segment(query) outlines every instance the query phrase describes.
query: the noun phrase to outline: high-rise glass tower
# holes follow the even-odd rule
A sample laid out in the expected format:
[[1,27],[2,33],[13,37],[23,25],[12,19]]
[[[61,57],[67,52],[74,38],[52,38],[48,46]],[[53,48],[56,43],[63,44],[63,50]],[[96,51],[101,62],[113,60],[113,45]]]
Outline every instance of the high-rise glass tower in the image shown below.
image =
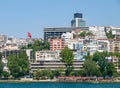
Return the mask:
[[86,23],[84,19],[83,20],[83,16],[82,13],[75,13],[74,15],[74,19],[72,19],[71,24],[72,27],[85,27],[86,25]]

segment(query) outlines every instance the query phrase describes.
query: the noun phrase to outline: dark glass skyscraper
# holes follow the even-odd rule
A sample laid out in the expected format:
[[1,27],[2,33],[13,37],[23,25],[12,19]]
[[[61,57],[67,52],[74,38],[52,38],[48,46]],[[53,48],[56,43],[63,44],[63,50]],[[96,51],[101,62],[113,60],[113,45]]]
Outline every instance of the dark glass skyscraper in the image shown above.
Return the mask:
[[71,27],[85,27],[86,25],[86,23],[84,19],[83,20],[83,16],[82,13],[75,13],[74,15],[74,19],[72,19],[71,23]]

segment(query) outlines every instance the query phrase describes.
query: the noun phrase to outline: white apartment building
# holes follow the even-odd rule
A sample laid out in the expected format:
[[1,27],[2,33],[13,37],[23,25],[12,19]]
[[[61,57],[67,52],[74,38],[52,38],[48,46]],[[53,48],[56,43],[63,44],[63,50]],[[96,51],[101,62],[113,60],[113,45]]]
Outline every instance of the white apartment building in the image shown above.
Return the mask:
[[61,38],[65,40],[66,41],[71,40],[69,39],[73,39],[73,33],[67,32],[65,34],[64,32],[61,36]]
[[109,43],[108,39],[97,39],[98,51],[101,52],[106,51],[110,51],[109,48]]
[[20,38],[18,42],[18,45],[21,46],[27,46],[28,44],[27,40],[22,38]]
[[89,31],[91,31],[95,36],[95,38],[107,38],[105,31],[105,27],[99,26],[92,26],[94,27],[89,27]]
[[8,44],[17,44],[19,40],[18,38],[14,37],[9,37],[6,42]]
[[36,61],[43,60],[53,60],[60,59],[59,55],[59,51],[48,51],[44,50],[46,51],[36,51],[35,54],[35,59]]
[[33,52],[32,51],[34,50],[30,49],[26,49],[26,53],[30,62],[33,62],[33,58],[34,60],[33,56]]

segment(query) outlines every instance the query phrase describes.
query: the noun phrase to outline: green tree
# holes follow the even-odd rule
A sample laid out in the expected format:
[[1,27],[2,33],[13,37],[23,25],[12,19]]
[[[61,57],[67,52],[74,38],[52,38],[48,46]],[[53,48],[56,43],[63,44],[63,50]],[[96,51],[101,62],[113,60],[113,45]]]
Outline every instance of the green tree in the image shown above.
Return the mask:
[[57,71],[45,70],[47,69],[43,70],[38,70],[40,69],[36,70],[33,74],[34,78],[38,80],[41,79],[53,79],[55,75],[57,75],[59,74],[55,72]]
[[36,40],[32,46],[30,47],[34,50],[33,51],[45,50],[49,50],[50,48],[49,42],[45,41],[42,41]]
[[111,62],[109,62],[107,66],[107,75],[111,77],[115,74],[113,73],[116,73],[116,70],[113,63]]
[[1,51],[0,54],[0,60],[1,62],[2,55]]
[[86,75],[87,76],[95,76],[96,75],[97,67],[96,63],[91,59],[86,59],[84,63],[83,68],[85,69]]
[[120,68],[120,58],[118,58],[118,68]]
[[114,38],[114,34],[113,36],[111,29],[108,33],[107,31],[106,34],[107,38],[109,38],[113,39]]
[[0,51],[0,76],[1,76],[3,69],[4,65],[2,61],[1,62],[2,57],[2,53]]
[[80,33],[81,38],[82,37],[85,37],[86,35],[86,31],[84,31]]
[[2,61],[0,61],[0,77],[2,74],[4,65]]
[[87,32],[86,35],[89,36],[93,35],[93,33],[91,32]]
[[52,70],[46,70],[47,74],[46,77],[50,78],[48,79],[53,79],[55,75]]
[[70,76],[71,73],[73,69],[74,55],[72,50],[66,47],[61,51],[61,57],[62,57],[61,61],[64,62],[66,68],[65,73],[66,76]]
[[3,77],[4,75],[4,79],[5,77],[7,80],[10,75],[10,73],[6,71],[3,71],[2,74]]
[[29,71],[29,61],[27,56],[25,52],[22,51],[18,54],[20,55],[10,55],[8,58],[8,64],[7,64],[11,74],[14,78],[16,78],[26,75]]
[[90,52],[87,52],[87,55],[82,58],[88,59],[92,59],[94,57],[90,55]]
[[107,65],[107,61],[104,56],[104,58],[101,57],[98,61],[98,65],[100,69],[100,73],[101,72],[103,77],[105,77],[107,74],[107,68],[106,70]]
[[43,74],[42,71],[38,69],[39,70],[36,70],[33,74],[33,75],[36,80],[40,80],[40,77],[44,75]]
[[8,58],[8,67],[10,71],[12,76],[16,78],[19,76],[19,70],[20,68],[18,64],[19,64],[18,59],[16,55],[10,55]]
[[20,74],[24,76],[25,75],[29,72],[29,63],[30,65],[27,54],[23,51],[21,51],[18,56],[19,61],[18,59],[20,70]]
[[99,67],[100,72],[103,77],[107,76],[111,76],[110,77],[114,75],[115,74],[117,74],[114,64],[112,62],[108,62],[106,57],[113,56],[118,56],[119,58],[120,54],[116,52],[116,53],[100,52],[95,52],[93,56],[93,60],[96,61],[96,62]]
[[55,77],[61,76],[61,72],[58,70],[53,70],[52,72]]
[[93,55],[93,60],[97,62],[98,61],[102,58],[102,59],[106,59],[104,58],[110,55],[106,52],[95,52]]
[[83,69],[79,71],[79,74],[82,76],[86,76],[86,72],[85,69]]

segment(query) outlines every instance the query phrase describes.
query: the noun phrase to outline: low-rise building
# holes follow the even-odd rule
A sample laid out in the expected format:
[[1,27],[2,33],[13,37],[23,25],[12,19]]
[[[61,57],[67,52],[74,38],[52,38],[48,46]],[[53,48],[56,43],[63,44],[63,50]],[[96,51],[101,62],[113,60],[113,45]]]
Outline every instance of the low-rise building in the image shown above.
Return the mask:
[[87,56],[87,51],[77,51],[75,52],[74,53],[74,60],[85,60],[84,56]]
[[[44,69],[49,70],[57,70],[61,69],[65,70],[65,66],[63,62],[62,63],[59,59],[56,59],[52,60],[40,60],[34,63],[31,63],[31,72],[32,72],[39,69],[42,70],[46,70]],[[84,62],[83,60],[74,60],[74,65],[73,63],[74,69],[75,70],[82,70]]]
[[97,39],[98,50],[97,51],[101,52],[105,51],[105,52],[109,51],[109,43],[108,39]]
[[53,60],[60,59],[59,51],[36,51],[35,54],[36,60],[34,61],[47,60]]

